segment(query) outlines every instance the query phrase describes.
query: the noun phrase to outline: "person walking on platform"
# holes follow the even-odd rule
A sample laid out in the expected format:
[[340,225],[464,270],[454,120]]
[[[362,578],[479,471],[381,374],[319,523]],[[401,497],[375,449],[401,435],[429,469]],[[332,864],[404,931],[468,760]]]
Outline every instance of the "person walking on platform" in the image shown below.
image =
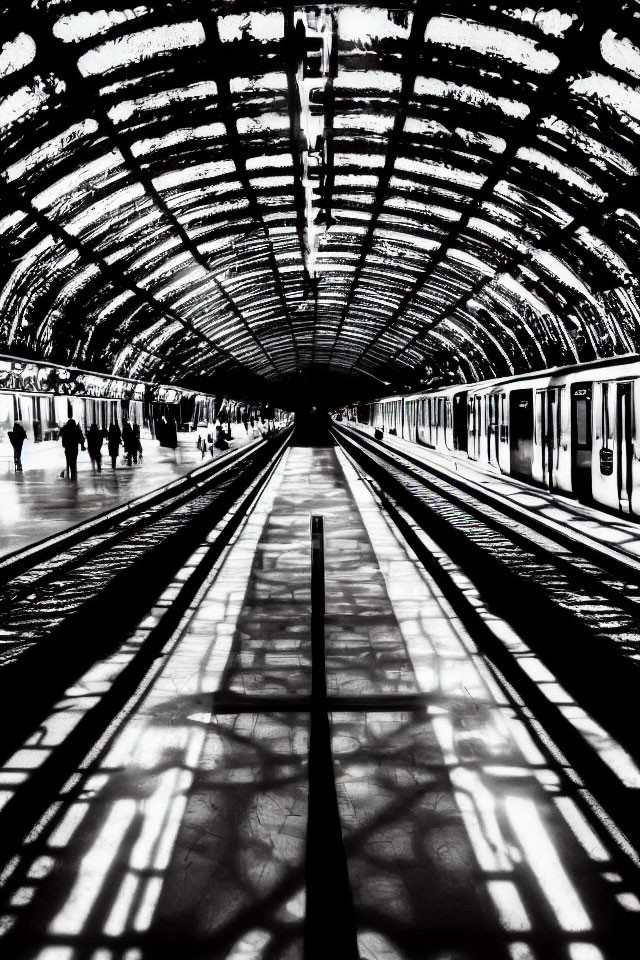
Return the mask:
[[167,430],[164,445],[175,450],[178,446],[177,433],[177,426],[174,419],[170,418],[167,423]]
[[72,417],[67,422],[60,430],[60,438],[65,452],[67,475],[70,479],[77,480],[77,459],[80,445],[85,450],[85,441],[84,436],[80,427]]
[[138,449],[136,443],[136,437],[133,428],[128,420],[125,420],[122,426],[122,443],[127,461],[128,466],[131,466],[132,459],[134,463],[138,463]]
[[97,472],[101,472],[101,466],[102,454],[101,450],[103,441],[102,431],[94,422],[90,427],[87,433],[87,446],[92,465]]
[[122,442],[122,433],[117,422],[112,422],[108,431],[108,450],[110,458],[111,458],[112,466],[115,470],[117,458],[119,454],[119,448]]
[[15,422],[13,430],[8,433],[9,439],[13,448],[14,454],[14,465],[16,472],[22,472],[23,470],[21,458],[22,448],[27,435],[25,430],[19,422]]
[[138,463],[138,458],[142,464],[143,461],[143,454],[140,436],[140,424],[134,423],[132,427],[134,442],[134,463]]
[[[216,450],[217,449],[223,451],[229,449],[229,444],[224,434],[222,426],[217,426],[217,434],[214,446]],[[213,455],[213,448],[212,453]]]

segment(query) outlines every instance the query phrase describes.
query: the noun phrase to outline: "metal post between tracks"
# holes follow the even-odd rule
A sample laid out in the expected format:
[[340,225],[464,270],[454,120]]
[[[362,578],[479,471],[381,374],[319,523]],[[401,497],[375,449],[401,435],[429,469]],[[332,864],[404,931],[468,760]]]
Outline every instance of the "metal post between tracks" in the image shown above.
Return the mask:
[[315,514],[311,519],[311,707],[309,753],[309,792],[305,874],[306,886],[306,905],[304,929],[304,960],[358,960],[357,933],[338,808],[332,752],[326,679],[325,620],[324,518]]

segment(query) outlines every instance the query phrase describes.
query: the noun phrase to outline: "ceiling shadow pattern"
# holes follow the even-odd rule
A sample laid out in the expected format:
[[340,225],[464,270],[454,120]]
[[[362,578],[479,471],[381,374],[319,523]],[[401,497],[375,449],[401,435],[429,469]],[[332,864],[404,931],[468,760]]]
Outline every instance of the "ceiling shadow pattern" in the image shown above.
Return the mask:
[[395,387],[418,386],[436,373],[446,380],[471,380],[634,352],[640,345],[638,144],[640,139],[640,6],[636,1],[601,4],[560,0],[538,9],[459,0],[369,5],[344,3],[311,7],[190,0],[144,4],[36,0],[3,4],[0,61],[0,346],[6,351],[128,375],[205,387],[216,381],[290,385],[306,372]]

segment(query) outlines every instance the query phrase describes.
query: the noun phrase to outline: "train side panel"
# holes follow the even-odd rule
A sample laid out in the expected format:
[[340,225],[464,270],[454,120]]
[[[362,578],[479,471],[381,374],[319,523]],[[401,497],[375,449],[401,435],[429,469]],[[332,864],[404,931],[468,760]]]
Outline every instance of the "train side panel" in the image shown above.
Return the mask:
[[640,516],[640,363],[636,356],[572,368],[481,384],[454,387],[428,394],[388,398],[369,405],[367,423],[406,440],[423,445],[446,457],[473,460],[480,468],[515,476],[520,480],[628,515]]

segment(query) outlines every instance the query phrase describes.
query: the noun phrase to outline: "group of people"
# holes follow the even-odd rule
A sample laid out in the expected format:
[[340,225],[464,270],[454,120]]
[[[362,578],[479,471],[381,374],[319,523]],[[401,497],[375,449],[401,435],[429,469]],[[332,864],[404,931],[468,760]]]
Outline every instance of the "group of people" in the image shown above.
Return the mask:
[[[60,438],[65,453],[67,477],[73,480],[77,478],[77,461],[79,449],[85,450],[85,442],[94,471],[101,472],[104,432],[96,423],[92,423],[87,432],[86,441],[80,426],[74,419],[70,418],[60,431]],[[121,446],[123,446],[127,464],[138,463],[142,458],[142,450],[139,425],[125,420],[121,429],[118,423],[114,422],[110,425],[106,435],[108,452],[112,467],[115,469]]]
[[[86,441],[79,424],[71,417],[60,431],[60,439],[64,450],[66,462],[66,477],[73,480],[77,478],[77,460],[80,448],[84,451],[86,446],[94,471],[101,472],[104,432],[96,423],[92,423],[87,432]],[[139,425],[125,421],[121,430],[117,422],[112,423],[107,432],[107,447],[112,467],[115,468],[121,445],[123,447],[128,466],[142,458],[142,450]],[[63,470],[61,477],[65,474]]]
[[213,449],[224,451],[230,448],[231,433],[229,429],[225,432],[221,424],[216,424],[216,435],[214,440],[211,433],[206,436],[198,435],[197,446],[201,451],[203,459],[208,449],[213,457]]
[[[91,424],[85,437],[80,426],[72,417],[60,428],[60,438],[65,454],[67,478],[75,480],[77,476],[77,461],[80,450],[87,449],[94,471],[101,472],[102,465],[103,444],[106,437],[108,454],[114,469],[122,446],[128,466],[142,460],[142,449],[139,424],[125,420],[121,429],[117,422],[112,422],[107,431],[103,431],[95,422]],[[225,429],[219,421],[215,427],[215,440],[211,433],[206,436],[199,435],[197,444],[204,457],[208,448],[213,456],[214,449],[224,451],[229,449],[231,437],[230,421]],[[22,425],[17,422],[8,434],[14,453],[15,471],[22,472],[22,450],[27,434]],[[156,426],[156,434],[161,446],[177,447],[176,424],[163,418]],[[245,413],[241,419],[246,431],[256,431],[256,418]],[[59,476],[65,477],[65,469]]]

